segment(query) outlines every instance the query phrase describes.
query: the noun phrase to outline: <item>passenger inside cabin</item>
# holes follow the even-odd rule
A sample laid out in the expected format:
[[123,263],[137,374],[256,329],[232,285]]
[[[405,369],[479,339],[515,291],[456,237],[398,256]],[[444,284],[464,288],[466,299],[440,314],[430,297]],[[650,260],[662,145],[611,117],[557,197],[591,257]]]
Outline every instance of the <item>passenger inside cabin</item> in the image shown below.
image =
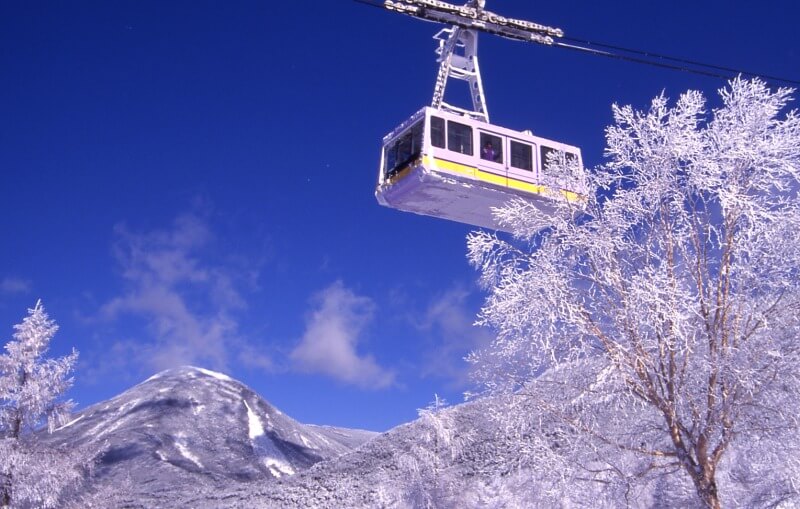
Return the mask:
[[492,141],[487,141],[482,149],[481,154],[482,159],[491,161],[496,162],[497,158],[497,154],[491,142]]

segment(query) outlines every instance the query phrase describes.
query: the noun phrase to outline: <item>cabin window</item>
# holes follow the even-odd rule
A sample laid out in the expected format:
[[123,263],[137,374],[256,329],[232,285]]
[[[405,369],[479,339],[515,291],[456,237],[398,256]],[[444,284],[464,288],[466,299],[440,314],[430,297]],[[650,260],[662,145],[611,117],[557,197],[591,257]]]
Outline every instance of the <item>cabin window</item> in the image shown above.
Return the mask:
[[432,146],[440,148],[446,148],[445,137],[445,122],[443,118],[431,116],[430,120],[431,142]]
[[472,129],[470,126],[451,121],[447,122],[448,127],[447,138],[448,150],[468,155],[473,155],[472,140]]
[[502,155],[503,148],[502,139],[498,136],[493,135],[481,132],[480,135],[480,155],[481,159],[502,164],[503,160],[503,153]]
[[396,146],[392,144],[393,145],[387,145],[384,150],[384,170],[387,177],[396,167]]
[[399,138],[396,144],[396,149],[397,153],[396,158],[397,162],[400,163],[408,161],[412,153],[413,145],[412,137],[410,131]]
[[533,171],[532,154],[532,149],[531,145],[510,140],[510,150],[511,158],[510,163],[512,167],[528,171]]
[[412,157],[416,158],[420,155],[422,150],[423,146],[424,124],[422,120],[413,125],[410,131],[412,142]]
[[577,162],[578,158],[576,154],[570,152],[566,152],[551,147],[541,146],[541,163],[545,173],[554,173],[549,171],[549,166],[548,157],[554,157],[549,154],[554,153],[556,157],[564,156],[567,165],[571,166]]
[[385,165],[385,175],[388,177],[407,166],[413,160],[419,157],[422,149],[423,133],[423,122],[420,121],[407,130],[388,145],[386,146],[384,155]]

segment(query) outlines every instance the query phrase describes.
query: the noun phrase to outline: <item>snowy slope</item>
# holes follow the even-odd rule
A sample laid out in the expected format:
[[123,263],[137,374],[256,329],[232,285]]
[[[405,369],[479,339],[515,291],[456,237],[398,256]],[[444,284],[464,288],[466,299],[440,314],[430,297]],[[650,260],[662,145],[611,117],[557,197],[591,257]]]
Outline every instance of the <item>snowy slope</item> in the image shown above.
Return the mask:
[[532,481],[529,470],[510,473],[507,467],[520,454],[518,438],[499,433],[490,413],[499,401],[495,398],[455,406],[441,411],[435,418],[425,417],[390,430],[353,451],[329,461],[321,462],[295,476],[266,485],[237,485],[218,491],[204,490],[178,502],[180,506],[224,509],[293,508],[423,508],[427,507],[466,508],[502,507],[509,508],[552,507]]
[[[451,508],[455,509],[616,508],[644,509],[693,508],[701,505],[686,473],[674,468],[661,471],[663,475],[650,475],[651,462],[644,456],[623,453],[610,445],[589,447],[579,441],[576,433],[559,420],[540,412],[528,396],[497,395],[450,407],[388,431],[347,454],[317,464],[304,471],[269,484],[231,485],[219,491],[203,490],[176,501],[178,506],[223,509]],[[769,470],[766,482],[749,466],[755,444],[738,444],[731,449],[728,461],[722,463],[719,475],[725,492],[724,507],[751,508],[759,507],[800,508],[800,494],[796,488],[797,470],[792,470],[798,445],[786,442],[786,457]],[[636,473],[634,477],[618,476],[608,465],[622,466]],[[557,385],[565,400],[574,396],[563,383]],[[566,370],[547,374],[550,381],[569,375]],[[511,411],[527,417],[522,420],[506,419]],[[525,388],[528,395],[535,394],[537,380]],[[585,365],[573,364],[570,369],[586,369]]]
[[[91,508],[200,508],[207,509],[474,508],[628,507],[633,508],[696,507],[698,503],[689,479],[676,469],[674,475],[608,482],[608,477],[590,478],[598,472],[591,456],[578,466],[567,452],[575,446],[575,434],[560,422],[537,411],[530,398],[538,382],[531,383],[526,397],[497,395],[443,409],[379,435],[362,431],[303,425],[280,413],[243,385],[220,374],[196,368],[184,368],[159,374],[115,398],[76,415],[74,421],[55,433],[53,440],[102,449],[101,460],[88,485],[70,507]],[[750,481],[737,487],[736,483],[746,478],[748,449],[733,450],[730,463],[723,465],[733,507],[797,507],[798,491],[790,484],[779,492],[765,491]],[[520,421],[509,427],[505,416],[513,412],[526,417],[534,427]],[[607,457],[618,463],[630,460],[618,454]],[[574,397],[559,384],[565,399]],[[566,374],[552,373],[553,381]],[[597,449],[601,457],[608,451]]]
[[449,507],[456,508],[501,507],[515,508],[550,507],[562,497],[554,495],[548,479],[521,464],[520,436],[501,431],[492,415],[506,408],[501,396],[447,408],[381,434],[300,424],[277,411],[241,384],[221,375],[192,367],[161,373],[115,398],[77,414],[74,422],[55,433],[62,440],[108,447],[93,480],[88,497],[92,507],[157,508],[185,507],[227,509],[385,508]]
[[147,507],[170,507],[183,492],[193,492],[204,487],[215,489],[241,482],[271,481],[293,475],[320,461],[336,457],[353,449],[377,434],[366,431],[304,425],[283,414],[244,385],[222,374],[199,368],[183,367],[158,374],[114,398],[77,413],[72,421],[55,431],[48,440],[102,451],[92,478],[94,488],[101,491],[115,485],[114,495],[122,497],[118,504],[143,503]]

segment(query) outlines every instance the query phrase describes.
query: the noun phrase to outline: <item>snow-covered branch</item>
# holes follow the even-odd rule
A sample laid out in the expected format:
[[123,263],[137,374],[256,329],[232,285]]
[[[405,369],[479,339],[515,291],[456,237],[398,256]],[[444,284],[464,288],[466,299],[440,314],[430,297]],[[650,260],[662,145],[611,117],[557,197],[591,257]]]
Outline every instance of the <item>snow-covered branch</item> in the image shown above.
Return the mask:
[[[531,384],[543,385],[543,374],[553,370],[572,370],[569,379],[581,395],[580,404],[562,401],[563,393],[539,393],[541,411],[560,415],[577,432],[630,452],[667,451],[679,460],[704,504],[718,508],[722,498],[716,472],[729,450],[754,441],[786,440],[787,429],[798,435],[794,416],[800,411],[797,338],[800,331],[800,242],[796,236],[800,228],[800,119],[795,111],[781,116],[791,99],[791,89],[770,90],[762,81],[737,79],[719,93],[723,104],[709,113],[700,92],[684,93],[672,107],[664,95],[655,98],[647,112],[625,106],[613,108],[615,124],[606,129],[608,163],[588,174],[588,186],[597,190],[578,217],[567,203],[556,204],[557,212],[549,217],[522,202],[512,203],[496,215],[517,233],[510,242],[480,231],[468,237],[468,255],[489,294],[478,321],[496,330],[498,339],[488,348],[471,354],[478,378],[489,390],[528,391]],[[615,410],[626,417],[611,426],[606,409],[587,401],[612,395]],[[602,365],[603,383],[585,371],[589,359]],[[550,169],[569,174],[569,161],[552,159]],[[778,401],[787,412],[759,410],[760,406],[776,409]]]
[[6,354],[0,355],[0,507],[56,507],[63,489],[81,479],[79,454],[75,451],[48,447],[40,441],[41,433],[49,432],[66,421],[73,403],[61,398],[72,384],[71,373],[78,356],[77,352],[58,359],[45,358],[50,342],[59,328],[45,311],[39,300],[23,322],[15,326],[14,338],[5,345]]

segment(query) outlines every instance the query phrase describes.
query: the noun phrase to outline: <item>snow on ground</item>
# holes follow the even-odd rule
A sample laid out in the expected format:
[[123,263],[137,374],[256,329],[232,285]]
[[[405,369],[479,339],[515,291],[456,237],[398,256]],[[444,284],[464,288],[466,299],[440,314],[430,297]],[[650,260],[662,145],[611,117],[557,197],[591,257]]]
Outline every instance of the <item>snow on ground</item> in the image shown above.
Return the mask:
[[198,457],[193,454],[188,448],[184,442],[186,437],[182,434],[178,434],[175,441],[175,445],[178,451],[182,456],[191,461],[199,468],[205,468],[201,462]]
[[90,430],[89,433],[97,436],[101,436],[109,434],[117,430],[126,422],[125,418],[121,417],[137,406],[142,401],[137,398],[123,404],[115,413],[120,417],[113,421],[109,427],[109,421],[101,421]]
[[107,421],[101,421],[90,430],[88,434],[100,437],[109,434],[115,431],[121,427],[125,419],[118,419],[110,423]]
[[234,381],[232,378],[224,374],[202,368],[196,367],[194,369],[204,374],[220,380],[227,381]]
[[138,399],[133,399],[125,403],[119,408],[118,413],[119,414],[121,415],[126,413],[139,404],[141,400],[137,398]]
[[312,449],[318,449],[302,434],[298,434],[298,437],[305,447]]
[[317,438],[321,441],[326,445],[330,446],[331,444],[329,440],[323,435],[321,434],[317,434]]
[[82,415],[75,419],[74,419],[59,427],[55,428],[55,431],[61,430],[71,426],[85,417],[85,415]]
[[223,386],[221,387],[215,388],[215,391],[218,396],[222,398],[227,398],[235,400],[241,398],[241,391],[237,390],[235,386],[227,387],[229,386]]
[[253,443],[256,453],[260,456],[263,463],[275,477],[279,478],[285,475],[291,476],[295,474],[295,470],[269,437],[266,436],[264,428],[260,419],[256,413],[249,405],[246,400],[242,400],[247,410],[248,416],[248,423],[249,437]]
[[295,474],[295,471],[289,464],[277,459],[273,458],[264,458],[263,461],[265,465],[275,477],[282,477],[282,475],[288,475],[290,476]]
[[249,432],[249,436],[251,440],[255,440],[256,438],[265,434],[264,429],[258,416],[249,406],[247,402],[243,400],[245,406],[247,410],[248,416]]

